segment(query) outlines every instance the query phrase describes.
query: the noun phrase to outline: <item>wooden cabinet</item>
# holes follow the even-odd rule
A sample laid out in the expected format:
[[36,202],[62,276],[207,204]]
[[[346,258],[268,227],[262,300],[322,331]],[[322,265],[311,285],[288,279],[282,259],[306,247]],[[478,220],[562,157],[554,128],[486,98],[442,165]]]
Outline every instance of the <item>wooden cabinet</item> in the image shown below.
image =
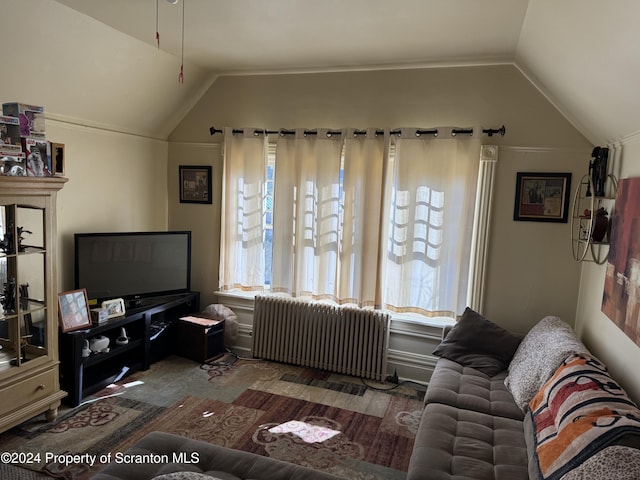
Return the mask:
[[224,353],[224,319],[202,313],[195,313],[182,318],[178,322],[178,354],[186,358],[192,359],[197,362],[204,363]]
[[67,394],[60,390],[59,379],[57,297],[57,272],[56,195],[68,179],[53,177],[0,177],[0,431],[4,431],[37,415],[46,412],[48,421],[55,419],[61,399]]

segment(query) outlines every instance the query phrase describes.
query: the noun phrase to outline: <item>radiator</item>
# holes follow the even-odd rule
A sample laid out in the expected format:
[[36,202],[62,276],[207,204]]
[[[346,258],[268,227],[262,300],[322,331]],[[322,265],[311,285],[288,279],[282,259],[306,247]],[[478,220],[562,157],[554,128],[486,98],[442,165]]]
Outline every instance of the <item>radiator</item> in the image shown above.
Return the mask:
[[390,315],[379,311],[306,302],[279,297],[256,296],[253,320],[253,337],[252,348],[254,357],[277,361],[302,366],[306,366],[359,377],[381,380],[386,378],[388,338]]

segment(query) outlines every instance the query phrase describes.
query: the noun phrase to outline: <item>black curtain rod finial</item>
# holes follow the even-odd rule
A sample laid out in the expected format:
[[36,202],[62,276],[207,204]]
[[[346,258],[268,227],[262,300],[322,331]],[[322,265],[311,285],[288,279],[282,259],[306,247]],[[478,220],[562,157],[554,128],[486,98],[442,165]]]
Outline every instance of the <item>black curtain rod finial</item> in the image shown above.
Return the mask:
[[491,137],[495,134],[499,134],[499,135],[504,137],[506,133],[506,128],[503,124],[499,129],[487,129],[482,131],[487,134],[490,138]]

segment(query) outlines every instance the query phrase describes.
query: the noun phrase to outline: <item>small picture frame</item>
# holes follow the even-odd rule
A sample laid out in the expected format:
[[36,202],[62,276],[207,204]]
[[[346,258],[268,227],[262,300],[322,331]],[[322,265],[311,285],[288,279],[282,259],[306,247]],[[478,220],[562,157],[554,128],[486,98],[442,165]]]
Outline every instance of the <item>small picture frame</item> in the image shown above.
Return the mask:
[[110,319],[114,317],[123,316],[125,313],[125,306],[123,298],[113,299],[114,300],[103,301],[101,305],[102,309],[107,310],[107,319]]
[[58,293],[58,305],[59,321],[62,332],[68,332],[76,330],[90,328],[92,324],[87,297],[85,288],[76,290]]
[[180,203],[189,203],[212,204],[212,167],[204,165],[200,166],[181,166],[179,168],[179,179],[180,185],[179,187]]
[[514,212],[514,221],[554,222],[567,223],[570,197],[571,173],[561,173],[517,172]]

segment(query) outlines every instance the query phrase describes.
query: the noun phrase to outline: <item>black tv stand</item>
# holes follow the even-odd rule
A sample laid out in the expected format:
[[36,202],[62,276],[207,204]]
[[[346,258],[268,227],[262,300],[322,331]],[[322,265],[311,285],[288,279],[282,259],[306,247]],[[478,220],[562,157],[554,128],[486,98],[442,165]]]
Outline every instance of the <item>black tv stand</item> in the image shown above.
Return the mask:
[[128,300],[126,305],[127,309],[127,310],[135,308],[139,308],[144,305],[142,299],[130,299],[132,300]]
[[[199,310],[199,292],[190,292],[141,301],[141,306],[128,309],[125,315],[113,318],[99,325],[95,325],[88,329],[63,333],[59,335],[60,359],[60,381],[62,389],[68,392],[65,403],[71,406],[78,406],[84,397],[100,390],[116,380],[136,371],[149,369],[150,364],[175,352],[176,342],[177,321],[179,317]],[[87,357],[81,356],[85,341],[101,335],[110,337],[110,351],[102,353],[93,353]],[[117,345],[115,340],[124,326],[130,341],[124,345]]]

